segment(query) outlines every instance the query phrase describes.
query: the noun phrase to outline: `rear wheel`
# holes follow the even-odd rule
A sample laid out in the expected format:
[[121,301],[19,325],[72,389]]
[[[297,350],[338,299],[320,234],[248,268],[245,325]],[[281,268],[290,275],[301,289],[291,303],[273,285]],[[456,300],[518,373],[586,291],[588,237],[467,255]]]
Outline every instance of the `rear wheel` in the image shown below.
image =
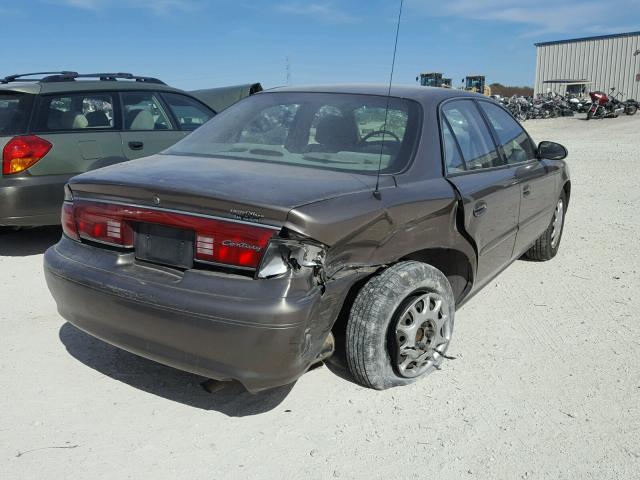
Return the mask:
[[455,308],[455,302],[449,282],[442,272],[424,263],[410,261],[397,264],[370,279],[363,287],[355,299],[347,324],[346,341],[346,356],[350,372],[360,384],[378,390],[409,384],[437,369],[444,360],[453,331]]
[[625,112],[627,115],[631,116],[635,115],[638,109],[638,107],[634,105],[630,105],[626,107]]
[[566,208],[566,195],[564,190],[557,202],[551,222],[546,231],[539,237],[531,248],[527,251],[525,255],[528,259],[540,261],[546,261],[555,257],[558,251],[563,231]]

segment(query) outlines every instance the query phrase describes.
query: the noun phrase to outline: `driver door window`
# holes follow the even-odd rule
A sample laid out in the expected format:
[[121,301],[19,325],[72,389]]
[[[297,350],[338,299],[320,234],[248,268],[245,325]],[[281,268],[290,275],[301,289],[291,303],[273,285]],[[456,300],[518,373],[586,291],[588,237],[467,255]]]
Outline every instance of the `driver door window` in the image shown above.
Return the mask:
[[489,120],[497,136],[502,148],[508,164],[516,164],[525,162],[535,158],[535,148],[527,134],[511,116],[499,106],[483,101],[479,104]]

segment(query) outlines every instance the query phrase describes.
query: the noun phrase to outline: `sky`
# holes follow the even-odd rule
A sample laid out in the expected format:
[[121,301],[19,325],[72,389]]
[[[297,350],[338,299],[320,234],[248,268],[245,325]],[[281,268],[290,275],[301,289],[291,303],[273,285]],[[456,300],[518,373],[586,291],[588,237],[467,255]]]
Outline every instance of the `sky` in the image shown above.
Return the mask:
[[[387,83],[389,78],[400,0],[221,1],[208,0],[0,0],[0,75],[33,71],[70,70],[82,72],[119,71],[158,77],[173,86],[187,90],[261,81],[266,88],[287,84],[287,62],[289,66],[289,83],[297,85],[332,83]],[[417,73],[437,70],[454,79],[456,86],[466,74],[486,74],[488,82],[516,86],[533,85],[535,72],[535,42],[640,30],[640,0],[593,1],[589,0],[405,0],[399,37],[394,84],[414,84]]]

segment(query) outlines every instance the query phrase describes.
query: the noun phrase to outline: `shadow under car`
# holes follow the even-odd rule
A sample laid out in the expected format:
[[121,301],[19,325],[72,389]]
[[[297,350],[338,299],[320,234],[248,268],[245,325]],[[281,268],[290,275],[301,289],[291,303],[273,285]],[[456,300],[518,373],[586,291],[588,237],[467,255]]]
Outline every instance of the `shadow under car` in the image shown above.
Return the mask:
[[242,417],[264,413],[274,409],[286,398],[294,384],[284,386],[253,394],[246,391],[242,385],[236,382],[214,382],[195,374],[178,370],[133,354],[104,342],[89,335],[69,323],[64,323],[59,331],[59,338],[72,356],[89,367],[113,379],[120,381],[140,390],[177,402],[200,409],[217,411],[231,417]]

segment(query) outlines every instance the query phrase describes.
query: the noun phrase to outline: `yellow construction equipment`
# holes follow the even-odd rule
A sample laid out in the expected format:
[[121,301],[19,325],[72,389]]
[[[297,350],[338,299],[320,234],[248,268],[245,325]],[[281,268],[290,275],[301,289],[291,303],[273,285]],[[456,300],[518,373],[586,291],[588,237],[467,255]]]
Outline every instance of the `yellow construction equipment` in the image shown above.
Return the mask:
[[467,76],[465,80],[465,90],[476,93],[480,93],[486,96],[491,96],[491,88],[486,84],[486,80],[485,76],[477,75],[473,75],[471,76]]
[[420,84],[422,86],[433,87],[452,88],[452,82],[450,78],[443,78],[443,74],[438,72],[431,72],[427,73],[421,73],[416,79]]

